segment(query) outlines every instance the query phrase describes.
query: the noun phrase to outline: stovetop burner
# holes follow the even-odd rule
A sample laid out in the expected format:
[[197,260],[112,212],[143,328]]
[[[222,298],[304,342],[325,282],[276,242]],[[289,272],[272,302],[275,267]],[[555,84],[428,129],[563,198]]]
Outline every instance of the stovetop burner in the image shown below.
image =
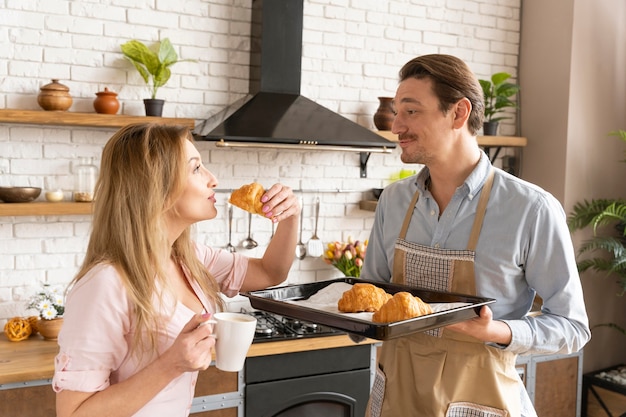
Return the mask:
[[257,318],[257,324],[253,343],[300,338],[304,338],[328,336],[343,334],[344,332],[330,327],[283,316],[263,311],[249,311],[245,309],[241,309],[242,313],[249,314]]

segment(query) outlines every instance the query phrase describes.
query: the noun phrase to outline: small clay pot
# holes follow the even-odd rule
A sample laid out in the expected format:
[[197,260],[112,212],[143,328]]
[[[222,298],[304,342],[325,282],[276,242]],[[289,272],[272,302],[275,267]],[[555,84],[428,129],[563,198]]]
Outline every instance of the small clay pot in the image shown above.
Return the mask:
[[51,83],[43,86],[40,88],[40,92],[37,99],[38,103],[44,110],[51,111],[65,111],[71,107],[73,100],[69,93],[69,88],[63,84],[59,83],[57,79],[52,79]]
[[110,91],[105,86],[104,91],[96,93],[96,98],[93,103],[96,112],[102,114],[115,114],[119,111],[120,104],[117,98],[117,93]]

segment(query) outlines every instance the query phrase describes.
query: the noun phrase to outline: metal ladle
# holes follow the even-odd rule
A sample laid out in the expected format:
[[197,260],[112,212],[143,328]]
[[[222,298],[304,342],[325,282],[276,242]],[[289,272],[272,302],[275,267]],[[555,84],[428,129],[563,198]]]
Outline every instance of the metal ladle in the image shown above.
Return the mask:
[[300,260],[304,259],[306,255],[307,249],[306,251],[306,246],[302,241],[303,219],[303,206],[301,203],[300,223],[300,227],[299,240],[296,247],[296,257]]
[[233,211],[233,207],[229,203],[228,208],[228,243],[226,247],[227,250],[232,253],[236,252],[236,249],[234,245],[232,245],[232,231]]
[[253,239],[252,240],[251,232],[251,228],[252,214],[248,212],[248,235],[244,241],[242,242],[242,246],[246,249],[252,249],[257,247],[258,243]]

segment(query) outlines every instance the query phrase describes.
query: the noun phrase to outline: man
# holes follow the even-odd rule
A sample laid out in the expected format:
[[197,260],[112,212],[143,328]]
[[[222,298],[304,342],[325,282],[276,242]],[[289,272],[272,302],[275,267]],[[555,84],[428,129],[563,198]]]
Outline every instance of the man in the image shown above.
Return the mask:
[[[426,55],[411,60],[400,70],[400,81],[394,100],[395,117],[391,131],[398,135],[402,162],[425,165],[417,175],[391,184],[384,191],[379,201],[362,274],[363,278],[389,281],[441,291],[458,292],[496,299],[496,303],[483,307],[476,318],[440,329],[383,342],[378,371],[368,409],[370,416],[537,416],[515,370],[515,359],[518,354],[570,353],[581,349],[591,337],[574,252],[563,208],[553,196],[541,189],[492,166],[486,154],[478,147],[476,135],[483,122],[483,94],[479,83],[466,64],[457,58],[445,55]],[[543,299],[542,314],[534,317],[527,316],[536,294]]]

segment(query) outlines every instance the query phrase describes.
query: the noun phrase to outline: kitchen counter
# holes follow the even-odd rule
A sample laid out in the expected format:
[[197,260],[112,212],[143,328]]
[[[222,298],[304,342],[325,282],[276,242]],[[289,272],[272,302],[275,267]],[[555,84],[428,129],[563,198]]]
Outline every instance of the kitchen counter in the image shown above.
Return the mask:
[[[14,383],[52,378],[54,371],[54,358],[59,350],[56,341],[47,341],[38,335],[32,336],[27,340],[19,342],[10,342],[3,332],[0,336],[0,385]],[[341,347],[354,345],[353,341],[346,335],[295,339],[284,341],[254,343],[248,353],[248,357],[252,357]],[[359,344],[373,344],[379,341],[371,339],[367,339]]]

